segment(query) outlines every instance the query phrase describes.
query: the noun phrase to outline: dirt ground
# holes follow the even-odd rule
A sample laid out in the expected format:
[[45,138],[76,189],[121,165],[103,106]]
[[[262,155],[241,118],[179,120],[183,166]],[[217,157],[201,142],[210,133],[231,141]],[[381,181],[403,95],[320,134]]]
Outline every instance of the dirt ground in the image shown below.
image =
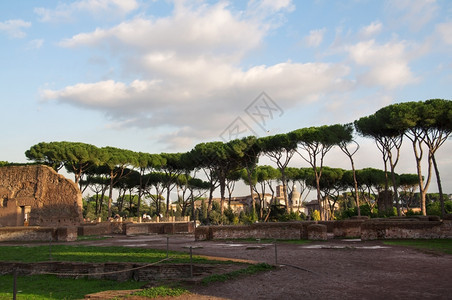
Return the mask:
[[192,247],[194,255],[202,255],[250,260],[279,266],[274,270],[207,286],[196,284],[186,287],[196,294],[172,299],[296,299],[452,299],[452,256],[431,252],[422,251],[405,247],[384,245],[382,241],[339,240],[335,239],[305,244],[294,244],[278,243],[275,250],[275,244],[215,241],[203,241],[195,242],[193,235],[175,235],[169,236],[148,235],[135,237],[115,236],[106,240],[73,242],[77,244],[104,246],[146,247],[160,249],[167,249],[167,242],[170,250],[190,252],[188,247]]

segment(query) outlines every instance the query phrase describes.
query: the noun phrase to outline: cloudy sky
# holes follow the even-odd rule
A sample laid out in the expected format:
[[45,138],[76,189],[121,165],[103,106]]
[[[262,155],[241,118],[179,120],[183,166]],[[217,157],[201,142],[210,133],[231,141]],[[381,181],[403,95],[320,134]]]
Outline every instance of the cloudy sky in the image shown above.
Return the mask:
[[[80,0],[76,1],[26,1],[0,1],[0,98],[2,102],[2,161],[25,162],[24,152],[31,146],[42,141],[78,141],[101,146],[112,146],[151,153],[187,151],[201,141],[224,140],[251,134],[259,136],[288,132],[297,128],[351,122],[391,103],[437,98],[452,99],[452,2],[445,0],[351,0],[337,1],[319,0],[293,1],[289,0],[209,1]],[[361,148],[357,156],[357,167],[382,167],[378,151],[370,140],[360,139]],[[444,184],[452,191],[451,141],[447,141],[439,153]],[[407,142],[398,172],[415,172],[414,158]],[[349,168],[347,160],[338,152],[333,151],[327,162],[330,166]]]

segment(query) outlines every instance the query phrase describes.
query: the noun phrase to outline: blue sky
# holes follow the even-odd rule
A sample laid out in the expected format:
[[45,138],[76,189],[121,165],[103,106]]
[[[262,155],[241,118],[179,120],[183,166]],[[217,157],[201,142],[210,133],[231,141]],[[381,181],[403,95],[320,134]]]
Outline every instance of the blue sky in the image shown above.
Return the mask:
[[[153,153],[187,151],[199,142],[226,139],[224,133],[235,127],[243,136],[252,132],[259,136],[287,132],[298,128],[351,122],[391,103],[438,98],[451,99],[452,73],[452,1],[408,0],[388,1],[370,0],[326,1],[255,0],[247,1],[149,1],[129,0],[25,1],[0,1],[0,83],[3,112],[0,122],[3,129],[1,161],[26,162],[24,152],[35,143],[67,140]],[[370,140],[360,139],[361,149],[357,155],[357,167],[383,167],[378,151]],[[444,183],[452,193],[452,161],[448,154],[452,151],[449,140],[439,152]],[[251,117],[250,109],[263,101],[277,107],[261,124]],[[415,172],[414,157],[406,142],[398,173]],[[339,151],[332,151],[327,161],[330,166],[349,168],[347,161]],[[293,164],[302,166],[301,161],[295,159]]]

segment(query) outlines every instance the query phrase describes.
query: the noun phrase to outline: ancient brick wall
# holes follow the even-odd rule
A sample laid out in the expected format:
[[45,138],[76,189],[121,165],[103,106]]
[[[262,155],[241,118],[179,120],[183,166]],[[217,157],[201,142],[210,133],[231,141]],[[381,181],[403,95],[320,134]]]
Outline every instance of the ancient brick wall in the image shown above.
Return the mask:
[[346,220],[334,221],[333,231],[334,235],[334,237],[339,238],[343,238],[360,237],[361,235],[361,224],[367,220],[367,219],[363,218],[361,219],[352,219]]
[[[169,264],[149,265],[141,263],[109,263],[55,262],[26,263],[14,262],[0,262],[0,275],[11,274],[16,270],[18,274],[22,276],[27,275],[32,275],[46,273],[65,274],[60,277],[66,277],[81,278],[83,273],[89,278],[104,279],[120,281],[134,280],[144,282],[156,280],[162,280],[190,278],[190,264]],[[215,267],[210,265],[201,265],[197,264],[193,266],[193,274],[196,275],[206,273],[211,273]],[[78,274],[76,275],[68,275],[70,274]]]
[[194,226],[192,222],[180,222],[178,223],[130,223],[126,224],[125,229],[125,235],[149,234],[164,234],[187,233],[194,233]]
[[236,226],[201,226],[196,228],[195,235],[196,240],[234,239],[251,238],[280,239],[301,239],[305,235],[307,238],[307,233],[306,226],[312,222],[281,222],[279,223],[258,223],[250,225]]
[[364,240],[387,239],[415,239],[452,238],[452,220],[434,221],[411,219],[400,220],[382,219],[364,222],[361,226],[361,239]]
[[38,241],[42,242],[57,241],[75,241],[77,238],[77,227],[48,227],[28,226],[26,227],[4,227],[0,228],[0,241],[4,242],[17,241]]
[[[361,237],[362,240],[385,239],[440,238],[452,238],[452,217],[440,221],[438,217],[408,218],[397,218],[375,219],[369,220],[363,217],[349,220],[333,221],[327,223],[323,222],[306,221],[300,222],[261,223],[244,226],[201,226],[196,228],[195,233],[195,240],[243,239],[248,238],[289,239],[318,239],[318,237],[313,237],[316,233],[317,228],[321,228],[322,239],[324,238],[323,234],[329,232],[328,226],[333,226],[332,230],[335,238],[357,238]],[[311,226],[315,223],[324,227],[319,227]]]
[[110,222],[102,222],[100,223],[93,223],[83,224],[79,226],[78,227],[78,235],[81,236],[102,235],[112,234],[112,223]]
[[0,167],[0,226],[21,226],[25,225],[36,226],[72,226],[80,224],[82,220],[82,196],[80,191],[75,183],[61,175],[56,173],[52,168],[40,165],[29,165],[27,166],[14,166]]

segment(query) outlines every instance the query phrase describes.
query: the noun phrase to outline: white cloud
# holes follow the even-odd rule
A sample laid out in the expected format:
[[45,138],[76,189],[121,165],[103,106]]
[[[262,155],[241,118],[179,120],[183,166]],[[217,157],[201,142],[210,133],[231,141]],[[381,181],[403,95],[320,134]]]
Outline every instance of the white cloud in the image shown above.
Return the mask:
[[392,19],[395,20],[399,24],[405,24],[409,26],[412,30],[417,31],[424,27],[428,23],[434,18],[438,10],[438,6],[435,0],[399,0],[395,1],[391,0],[387,0],[386,6],[386,10],[392,15]]
[[271,14],[282,11],[282,10],[289,11],[289,12],[294,10],[295,6],[293,5],[292,0],[253,0],[249,1],[248,6],[249,10],[254,11],[261,11],[265,12],[267,14]]
[[[289,109],[299,104],[317,100],[322,94],[350,88],[350,84],[344,77],[349,73],[345,66],[316,63],[300,64],[287,62],[269,66],[256,66],[245,71],[226,65],[208,68],[200,64],[198,67],[181,63],[180,68],[193,69],[193,74],[182,72],[169,76],[167,80],[155,81],[135,81],[129,84],[121,82],[105,81],[88,84],[82,83],[66,87],[60,90],[43,90],[42,99],[56,99],[60,102],[102,111],[123,126],[149,127],[164,126],[176,128],[185,126],[191,134],[183,137],[183,142],[197,137],[196,133],[202,132],[205,138],[218,136],[234,117],[240,115],[248,104],[264,89],[285,109]],[[167,142],[182,140],[177,128],[170,136]]]
[[403,42],[390,42],[380,45],[375,42],[375,40],[370,40],[368,41],[360,42],[347,48],[351,59],[358,65],[368,67],[368,71],[360,75],[361,82],[367,85],[380,85],[388,89],[392,89],[416,82],[416,80],[409,67],[408,57],[406,49],[406,44]]
[[98,29],[90,33],[82,33],[62,41],[60,45],[66,47],[73,47],[85,45],[92,46],[107,45],[117,50],[134,48],[132,49],[146,52],[161,51],[165,52],[172,51],[184,56],[197,55],[202,52],[220,54],[237,55],[255,48],[260,44],[265,33],[254,20],[243,20],[238,16],[234,16],[226,7],[226,3],[221,3],[211,6],[202,6],[192,10],[188,7],[178,7],[172,16],[155,20],[136,18],[130,21],[124,22],[110,29]]
[[[108,80],[89,83],[79,83],[59,89],[47,89],[42,91],[42,99],[51,100],[101,111],[110,117],[115,126],[136,127],[155,127],[172,128],[160,138],[168,143],[189,143],[197,138],[217,137],[247,106],[261,91],[266,91],[283,107],[289,109],[303,103],[309,103],[328,93],[350,89],[354,84],[346,78],[350,72],[349,68],[341,64],[313,63],[296,63],[289,61],[267,65],[250,66],[246,68],[240,65],[242,59],[261,46],[264,38],[274,25],[243,12],[235,12],[222,2],[211,5],[203,4],[190,6],[178,3],[171,16],[154,19],[139,17],[107,29],[98,29],[89,33],[81,33],[61,42],[60,46],[71,47],[85,46],[101,49],[104,56],[118,57],[122,67],[128,78],[140,78],[129,83],[122,80]],[[272,8],[286,10],[291,2],[287,0]]]
[[324,35],[326,32],[326,28],[322,28],[324,29],[311,30],[309,35],[305,38],[306,44],[310,47],[316,47],[320,45],[322,43]]
[[37,49],[41,48],[44,43],[44,40],[42,39],[33,39],[35,40],[31,40],[28,44],[29,49]]
[[363,38],[369,38],[376,35],[377,34],[382,31],[383,26],[381,22],[377,21],[376,21],[374,22],[373,22],[369,25],[361,29],[359,35]]
[[9,20],[2,22],[0,22],[0,32],[5,32],[9,37],[16,38],[24,38],[27,34],[22,30],[31,26],[31,23],[18,19],[14,19],[16,20]]
[[138,8],[138,2],[135,0],[79,0],[69,4],[61,3],[54,9],[49,9],[41,7],[35,8],[34,12],[40,16],[40,21],[45,22],[66,22],[71,20],[75,14],[87,12],[93,15],[124,15]]
[[436,31],[444,42],[447,44],[452,45],[452,22],[448,22],[446,23],[442,23],[437,25],[436,27]]

